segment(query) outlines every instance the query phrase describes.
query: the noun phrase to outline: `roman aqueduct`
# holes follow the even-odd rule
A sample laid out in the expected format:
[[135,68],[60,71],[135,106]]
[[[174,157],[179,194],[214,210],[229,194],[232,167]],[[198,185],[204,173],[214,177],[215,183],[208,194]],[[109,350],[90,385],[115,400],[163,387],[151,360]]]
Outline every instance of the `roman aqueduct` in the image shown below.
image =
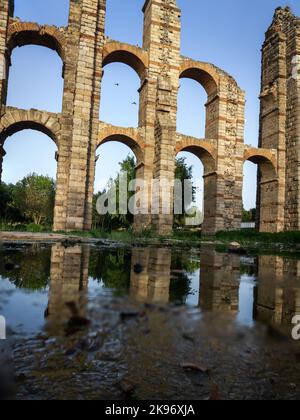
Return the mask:
[[[258,200],[258,223],[260,231],[271,232],[300,229],[300,138],[300,77],[295,77],[295,57],[300,57],[300,20],[288,9],[277,8],[263,48],[260,131],[259,148],[244,145],[244,118],[245,94],[230,75],[213,65],[183,57],[180,52],[181,19],[176,0],[146,0],[144,7],[144,34],[142,48],[109,39],[104,32],[106,8],[105,0],[71,0],[68,27],[41,26],[37,23],[23,22],[15,18],[13,0],[2,0],[0,14],[0,136],[0,172],[5,151],[3,147],[7,138],[19,131],[30,128],[47,134],[57,144],[57,188],[54,224],[54,230],[89,230],[92,222],[92,202],[97,148],[102,144],[111,141],[122,142],[131,148],[137,159],[137,177],[147,180],[166,178],[174,180],[176,154],[182,151],[191,152],[201,160],[204,166],[204,197],[205,215],[203,230],[207,235],[222,230],[240,229],[242,209],[243,163],[248,160],[259,165]],[[24,110],[6,106],[7,86],[11,55],[14,48],[32,44],[46,47],[56,51],[63,61],[64,77],[63,105],[61,113],[55,114],[42,110]],[[125,63],[136,71],[140,80],[139,128],[116,127],[99,121],[101,82],[105,66],[115,62]],[[205,138],[192,138],[176,132],[177,96],[181,78],[190,78],[201,84],[207,93]],[[155,215],[137,215],[134,228],[141,229],[151,226],[162,234],[172,230],[173,216],[160,213]]]

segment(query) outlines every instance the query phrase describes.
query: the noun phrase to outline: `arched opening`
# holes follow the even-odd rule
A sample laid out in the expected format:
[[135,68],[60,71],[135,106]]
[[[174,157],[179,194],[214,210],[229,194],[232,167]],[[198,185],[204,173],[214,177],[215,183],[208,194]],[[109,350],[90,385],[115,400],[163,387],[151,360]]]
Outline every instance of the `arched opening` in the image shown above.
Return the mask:
[[53,0],[49,1],[46,5],[39,0],[26,0],[26,2],[23,0],[14,0],[14,16],[19,17],[22,21],[33,22],[39,22],[40,24],[44,24],[60,26],[67,26],[68,23],[69,7],[70,0]]
[[180,82],[180,87],[178,95],[177,129],[178,132],[189,136],[200,138],[205,138],[206,114],[205,105],[207,101],[207,95],[205,91],[199,83],[192,79],[182,78]]
[[[252,206],[255,201],[256,205],[256,210],[252,219],[255,218],[256,226],[261,231],[267,231],[269,232],[276,231],[277,228],[275,223],[278,218],[278,192],[279,186],[274,157],[271,152],[257,149],[250,149],[245,151],[244,179],[243,192],[243,197],[249,196],[244,199],[245,206]],[[248,164],[247,161],[251,162],[257,166],[256,169]],[[244,180],[246,175],[250,181],[250,182]]]
[[11,58],[12,65],[9,72],[7,105],[23,109],[35,109],[46,110],[52,112],[61,112],[62,107],[63,89],[63,83],[62,72],[63,64],[61,59],[57,53],[47,48],[31,45],[13,50]]
[[[179,130],[187,131],[190,136],[193,132],[194,137],[212,139],[216,138],[218,127],[216,116],[217,116],[218,98],[218,77],[211,65],[204,63],[197,63],[187,60],[182,63],[180,76],[181,82],[178,99],[179,112],[178,125]],[[195,88],[194,82],[201,85],[205,92]],[[199,107],[191,108],[191,104],[199,103]],[[201,103],[205,105],[205,113],[202,106],[201,108]],[[189,81],[184,80],[189,78]]]
[[191,79],[201,84],[205,90],[210,100],[214,98],[213,97],[217,94],[217,87],[216,74],[212,74],[211,65],[204,63],[195,63],[195,65],[189,62],[183,64],[182,66],[180,78],[186,78]]
[[133,69],[139,76],[142,82],[145,77],[146,73],[146,69],[148,65],[148,56],[147,52],[143,50],[138,47],[128,44],[123,43],[116,41],[108,41],[104,47],[103,56],[103,67],[109,64],[116,63],[122,63],[127,65]]
[[1,189],[0,193],[2,197],[1,214],[1,222],[20,229],[34,229],[38,231],[45,229],[51,229],[53,224],[56,187],[56,166],[57,146],[53,140],[54,136],[46,127],[42,127],[37,123],[31,123],[27,122],[22,126],[21,124],[15,124],[3,133],[1,137],[2,162],[1,168],[2,172],[1,181]]
[[[128,204],[135,191],[128,190],[129,185],[137,176],[137,165],[143,161],[143,154],[142,145],[132,138],[123,134],[115,134],[111,134],[100,139],[98,147],[94,188],[94,199],[93,228],[99,230],[121,230],[130,228],[134,221],[134,215],[129,211]],[[112,199],[115,214],[111,214],[109,211],[105,214],[99,214],[99,210],[96,205],[98,198],[114,191],[114,195]],[[125,202],[120,203],[124,197],[124,192],[126,192]]]
[[[141,83],[138,74],[131,68],[127,64],[111,62],[105,66],[104,74],[102,79],[100,113],[100,120],[116,126],[129,127],[137,127],[139,124],[139,90]],[[110,62],[109,57],[107,62]]]
[[242,226],[243,229],[254,228],[256,223],[257,212],[257,186],[258,166],[252,162],[246,161],[244,165],[243,172],[243,203]]
[[182,217],[175,215],[175,226],[182,227],[183,223],[187,227],[196,228],[202,225],[204,218],[204,167],[202,161],[194,153],[183,151],[178,154],[176,158],[176,175],[177,179],[184,171],[191,177],[190,179],[193,190],[191,195],[188,193],[185,204],[189,207],[185,208],[188,213],[182,221]]
[[[196,195],[196,206],[202,209],[202,214],[198,215],[198,219],[202,228],[202,232],[206,234],[214,233],[217,214],[216,213],[217,187],[216,161],[215,156],[215,150],[213,146],[206,142],[188,138],[177,144],[177,156],[190,156],[187,161],[189,165],[192,164],[195,168],[197,172],[194,172],[194,176],[199,186]],[[197,224],[197,218],[193,221]],[[201,174],[203,178],[203,182],[201,179]]]

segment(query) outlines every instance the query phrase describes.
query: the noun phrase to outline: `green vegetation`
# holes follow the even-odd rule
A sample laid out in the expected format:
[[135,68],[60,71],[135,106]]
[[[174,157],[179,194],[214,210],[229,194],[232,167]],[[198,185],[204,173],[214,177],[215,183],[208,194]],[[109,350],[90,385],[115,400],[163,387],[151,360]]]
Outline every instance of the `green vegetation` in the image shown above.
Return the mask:
[[[124,161],[120,162],[120,172],[115,179],[110,179],[107,186],[105,190],[94,195],[93,206],[93,229],[98,230],[111,231],[117,229],[128,229],[132,225],[133,221],[133,215],[129,213],[125,214],[120,214],[120,205],[119,201],[120,195],[120,178],[123,174],[127,173],[127,192],[130,182],[135,179],[135,171],[136,163],[134,157],[128,156]],[[118,214],[113,214],[99,215],[97,211],[96,206],[97,201],[100,196],[107,193],[115,188],[116,194],[116,203],[114,203]],[[128,192],[128,199],[129,201],[135,192]]]
[[107,288],[115,290],[115,295],[121,295],[128,292],[130,285],[131,263],[131,254],[123,249],[112,252],[110,251],[92,251],[91,253],[89,267],[89,276],[96,281],[103,284],[105,288]]
[[[133,222],[133,215],[129,213],[125,215],[119,213],[120,207],[119,199],[120,197],[120,177],[127,172],[127,192],[129,184],[135,179],[135,172],[136,162],[134,157],[128,156],[126,159],[119,163],[120,167],[120,171],[115,179],[110,179],[106,188],[102,191],[94,195],[93,206],[93,230],[98,230],[110,232],[120,229],[128,230],[132,226]],[[178,158],[176,161],[175,178],[181,181],[183,186],[184,183],[190,182],[192,194],[190,203],[185,203],[187,208],[191,206],[195,201],[196,193],[196,188],[192,186],[193,168],[188,166],[186,162],[186,158]],[[113,190],[116,191],[116,202],[113,204],[117,211],[117,214],[111,214],[99,215],[96,208],[96,204],[99,197]],[[187,213],[180,215],[175,215],[174,225],[177,227],[184,226]],[[128,202],[133,196],[135,192],[128,192]],[[184,203],[184,191],[182,193],[182,203]],[[197,213],[197,208],[195,208],[195,213]]]
[[255,242],[269,244],[279,244],[300,245],[300,232],[292,232],[270,233],[261,233],[254,229],[244,229],[244,230],[228,232],[220,232],[216,234],[216,239],[224,242],[237,241],[242,244],[246,244],[250,242]]
[[[55,183],[51,178],[38,175],[33,173],[27,176],[16,184],[0,184],[0,227],[2,231],[50,232],[53,221],[55,194]],[[127,192],[129,184],[135,179],[135,172],[136,162],[134,157],[129,156],[120,163],[120,172],[115,179],[110,179],[105,190],[94,195],[93,204],[93,227],[92,232],[87,236],[98,237],[103,237],[107,232],[117,240],[125,235],[130,241],[134,235],[131,232],[134,217],[131,213],[121,214],[119,201],[120,197],[120,175],[127,173]],[[183,182],[190,182],[192,193],[189,203],[185,203],[187,207],[191,206],[195,200],[196,189],[192,186],[192,168],[187,165],[185,157],[176,160],[176,170],[175,177]],[[115,190],[116,203],[113,203],[117,211],[117,214],[111,214],[99,215],[96,208],[98,197],[112,190]],[[184,226],[184,220],[187,214],[183,215],[176,215],[174,223],[176,227]],[[153,236],[152,231],[146,231],[137,236],[149,238]],[[132,198],[134,191],[128,193],[128,203]],[[197,213],[197,207],[194,212]]]
[[[226,247],[230,242],[235,241],[246,247],[253,246],[257,247],[261,244],[271,247],[277,244],[283,244],[294,249],[300,248],[300,232],[266,233],[260,233],[253,229],[247,229],[230,232],[220,232],[214,237],[202,237],[200,229],[190,229],[183,227],[183,216],[175,216],[175,227],[173,233],[166,237],[162,237],[150,230],[137,233],[132,231],[133,218],[132,214],[99,215],[96,210],[96,202],[100,194],[99,192],[94,198],[93,228],[91,232],[72,232],[79,237],[106,239],[125,243],[168,244],[166,243],[191,246],[198,246],[203,242],[213,242]],[[0,230],[15,231],[40,232],[51,232],[51,226],[53,222],[53,212],[55,196],[55,183],[51,178],[32,174],[15,184],[0,184]],[[192,167],[188,167],[184,158],[176,160],[176,179],[192,181]],[[135,159],[129,156],[120,163],[120,173],[128,173],[127,183],[131,182],[135,176]],[[253,210],[243,212],[243,220],[247,222],[255,220],[257,211]],[[107,191],[111,188],[116,188],[118,193],[120,189],[119,176],[115,180],[111,179],[108,184]],[[195,189],[192,185],[191,206],[195,200]],[[127,199],[130,199],[134,193],[132,191]]]
[[7,279],[17,287],[29,290],[38,290],[45,289],[49,283],[50,275],[50,262],[51,248],[42,248],[31,245],[26,248],[0,251],[0,276]]
[[255,222],[256,220],[256,209],[254,208],[255,209],[251,209],[248,211],[244,209],[243,208],[242,222],[246,223],[249,222]]
[[7,185],[3,183],[0,184],[0,221],[2,229],[39,232],[45,229],[49,229],[53,222],[53,214],[55,195],[55,183],[51,178],[34,174],[30,174],[17,183]]
[[[190,203],[184,201],[187,199],[184,195],[184,188],[182,191],[182,195],[181,202],[186,204],[185,205],[187,209],[195,202],[196,196],[196,188],[192,185],[193,171],[193,167],[191,166],[189,167],[186,162],[186,158],[179,158],[176,160],[175,179],[182,181],[181,182],[183,186],[185,182],[186,183],[190,183],[192,194]],[[185,219],[188,213],[184,212],[184,214],[180,215],[175,215],[174,220],[174,225],[177,227],[181,227],[185,225]],[[197,210],[195,207],[195,214]]]

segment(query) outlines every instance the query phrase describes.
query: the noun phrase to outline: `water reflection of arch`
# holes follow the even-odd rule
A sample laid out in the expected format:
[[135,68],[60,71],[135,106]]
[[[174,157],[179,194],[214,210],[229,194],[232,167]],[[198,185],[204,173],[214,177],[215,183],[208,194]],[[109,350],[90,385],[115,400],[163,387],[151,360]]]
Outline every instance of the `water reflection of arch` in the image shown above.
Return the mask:
[[[239,307],[240,267],[240,256],[232,254],[221,254],[210,248],[204,248],[201,252],[200,279],[200,291],[199,306],[204,310],[215,311],[237,314]],[[144,302],[167,303],[170,301],[170,290],[172,275],[172,250],[168,248],[134,248],[132,252],[131,285],[130,294],[136,300]]]
[[144,302],[165,303],[169,303],[170,291],[171,269],[172,251],[167,248],[133,248],[132,255],[131,283],[130,294],[135,300]]
[[88,274],[90,251],[89,247],[80,245],[66,247],[61,244],[52,245],[51,260],[49,302],[47,311],[47,315],[50,329],[55,327],[55,334],[71,316],[70,311],[66,304],[72,301],[84,314],[86,306],[86,294],[88,283]]
[[239,307],[240,268],[240,256],[233,254],[224,254],[216,252],[214,249],[208,248],[201,248],[200,295],[199,305],[202,310],[211,311],[218,311],[226,313],[237,314]]
[[279,325],[284,325],[290,327],[292,319],[295,315],[300,315],[300,285],[299,281],[300,275],[300,262],[299,260],[277,256],[258,256],[258,279],[255,300],[255,316],[256,320],[266,323],[273,323]]

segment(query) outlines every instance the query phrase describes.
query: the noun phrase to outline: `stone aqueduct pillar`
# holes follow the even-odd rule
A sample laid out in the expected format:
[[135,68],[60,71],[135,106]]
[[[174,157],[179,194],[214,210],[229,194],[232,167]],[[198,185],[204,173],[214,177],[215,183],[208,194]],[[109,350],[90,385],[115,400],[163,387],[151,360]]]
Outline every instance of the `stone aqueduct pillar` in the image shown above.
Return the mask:
[[[232,230],[240,227],[242,208],[242,170],[244,150],[243,140],[244,118],[244,94],[231,77],[213,66],[205,68],[205,64],[186,59],[180,55],[180,42],[181,28],[180,11],[177,7],[175,0],[161,0],[157,1],[147,0],[144,6],[144,37],[143,48],[148,51],[149,61],[147,77],[141,91],[141,111],[145,128],[145,166],[154,179],[174,180],[176,149],[177,97],[180,78],[185,77],[197,80],[206,90],[208,95],[207,110],[206,139],[215,145],[217,156],[212,167],[205,168],[205,187],[206,215],[203,228],[205,233],[214,233],[219,230],[227,229]],[[153,203],[155,208],[159,208],[159,213],[152,216],[152,224],[155,229],[163,234],[171,232],[173,222],[173,216],[164,214],[162,206],[163,193],[156,190],[153,194]],[[185,150],[201,155],[199,141],[199,152],[189,148],[188,141]],[[170,190],[170,208],[172,209],[173,196]]]
[[[3,114],[3,106],[6,102],[7,90],[8,66],[8,62],[6,53],[7,35],[7,29],[8,25],[9,17],[13,15],[14,11],[13,2],[5,0],[1,5],[0,14],[0,118]],[[6,154],[0,141],[0,182],[1,180],[3,159]]]
[[277,8],[272,24],[268,30],[262,52],[262,81],[259,147],[270,149],[275,149],[278,155],[276,168],[264,168],[264,174],[259,173],[259,189],[258,198],[260,213],[260,230],[266,231],[299,230],[300,226],[300,98],[300,19],[295,17],[289,8]]
[[[13,17],[13,0],[2,0],[0,14],[0,102],[1,106],[0,125],[0,166],[2,171],[3,146],[7,137],[24,128],[34,128],[46,133],[56,142],[58,149],[57,189],[54,224],[54,230],[89,230],[92,222],[92,201],[97,147],[107,141],[116,140],[127,144],[137,154],[137,176],[150,184],[152,179],[174,181],[175,157],[181,151],[188,151],[199,157],[204,165],[205,210],[204,233],[212,234],[220,230],[234,230],[240,228],[242,209],[243,164],[246,159],[260,164],[259,210],[261,231],[269,231],[299,228],[300,215],[298,163],[299,113],[299,81],[289,78],[294,70],[291,61],[291,56],[299,57],[299,22],[288,10],[278,9],[264,46],[260,149],[245,146],[243,139],[245,94],[230,75],[213,65],[182,57],[180,53],[181,19],[175,0],[147,0],[144,5],[144,34],[142,48],[107,39],[105,31],[106,0],[70,0],[69,27],[59,28],[20,21]],[[6,106],[7,76],[12,48],[33,43],[54,49],[62,58],[64,65],[64,87],[62,113],[56,114],[33,110],[21,110]],[[99,109],[101,101],[101,80],[106,64],[118,61],[130,65],[141,78],[139,124],[137,129],[114,127],[99,121]],[[207,92],[205,139],[192,138],[176,132],[177,98],[180,78],[190,78],[200,83]],[[135,227],[138,231],[151,226],[161,234],[170,233],[173,223],[172,209],[174,192],[169,193],[170,214],[164,214],[161,201],[167,194],[149,187],[149,214],[136,216]]]
[[86,230],[90,229],[92,221],[92,204],[96,148],[98,137],[101,71],[102,67],[102,52],[104,41],[105,2],[101,0],[70,0],[69,24],[68,28],[64,76],[65,81],[62,116],[62,128],[61,139],[64,155],[60,151],[59,160],[63,158],[62,170],[65,182],[60,195],[57,199],[57,207],[55,216],[55,229]]

